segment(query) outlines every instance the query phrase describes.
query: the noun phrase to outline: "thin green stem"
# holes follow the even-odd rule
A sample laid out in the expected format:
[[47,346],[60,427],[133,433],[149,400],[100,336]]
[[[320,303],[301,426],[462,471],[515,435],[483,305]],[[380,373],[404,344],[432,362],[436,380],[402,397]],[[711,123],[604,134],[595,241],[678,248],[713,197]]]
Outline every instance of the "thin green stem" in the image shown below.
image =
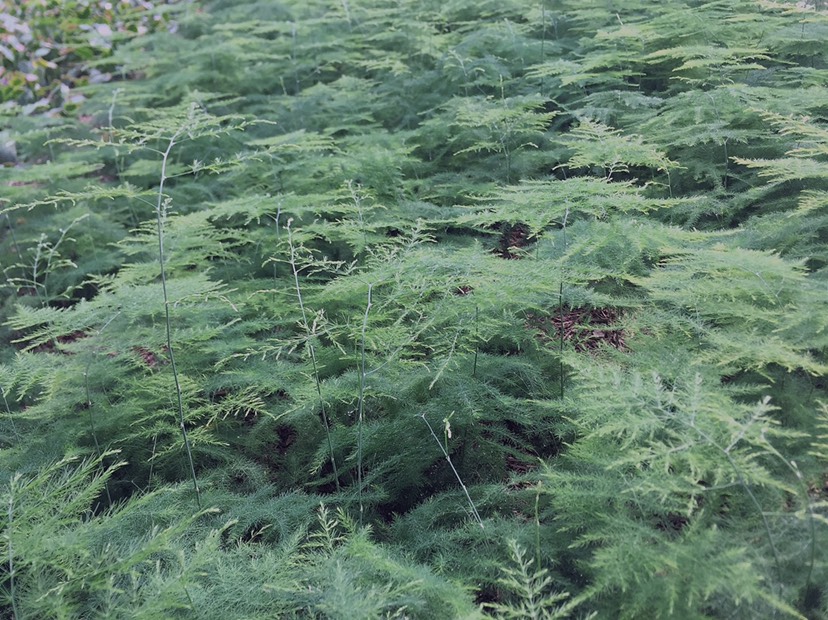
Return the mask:
[[[103,458],[97,435],[92,411],[93,405],[91,397],[91,392],[89,382],[89,370],[91,363],[91,359],[84,372],[84,379],[86,399],[86,405],[91,433],[95,446],[98,457],[102,460]],[[104,486],[107,497],[108,503],[111,507],[112,503],[112,498],[108,486],[108,482],[105,482]]]
[[13,225],[8,213],[6,213],[5,216],[9,232],[15,252],[22,266],[24,260],[19,245],[16,238]]
[[[86,400],[86,406],[89,420],[90,430],[95,446],[98,457],[103,461],[103,455],[99,443],[96,431],[93,414],[93,402],[91,396],[91,391],[89,381],[89,372],[94,358],[91,356],[86,365],[84,372],[84,380]],[[119,311],[109,319],[97,332],[98,336],[122,313]],[[112,504],[112,500],[108,486],[108,480],[105,484],[105,490],[110,507]]]
[[[45,246],[45,234],[42,233],[35,248],[35,256],[32,268],[32,275],[30,283],[31,288],[34,292],[38,300],[46,307],[47,304],[45,284],[41,286],[38,281],[38,269],[42,251]],[[53,332],[50,335],[50,340],[54,350],[57,352],[60,348],[56,337]],[[42,292],[40,286],[44,287]]]
[[[546,0],[541,0],[542,31],[541,46],[540,52],[541,58],[541,63],[545,63],[546,25],[546,8],[545,6]],[[541,72],[541,78],[540,91],[542,95],[544,92],[545,78],[543,72]]]
[[166,170],[169,157],[172,150],[181,131],[180,129],[173,136],[163,154],[161,174],[156,207],[158,244],[160,269],[165,315],[165,320],[167,347],[175,386],[180,429],[185,447],[197,502],[197,506],[201,509],[201,496],[195,471],[191,447],[187,431],[183,403],[182,390],[176,364],[171,334],[171,327],[170,308],[167,287],[164,251],[164,245],[163,222],[166,209],[163,194],[164,185],[167,178]]
[[730,454],[730,447],[725,448],[718,444],[711,436],[700,429],[694,423],[685,421],[675,417],[679,421],[692,429],[704,440],[723,454],[734,472],[738,483],[744,490],[757,510],[762,520],[763,524],[770,546],[777,572],[781,575],[781,562],[774,541],[769,521],[758,500],[750,488],[741,470]]
[[447,451],[443,446],[424,413],[423,412],[420,416],[427,426],[431,434],[444,456],[465,494],[469,503],[472,515],[475,519],[482,529],[484,529],[484,524],[467,488],[463,482]]
[[184,592],[191,610],[197,617],[201,617],[200,616],[197,611],[193,600],[185,584],[182,583],[182,588]]
[[536,493],[534,510],[535,524],[535,541],[536,565],[540,570],[541,566],[540,524],[539,511],[540,494],[542,489],[542,483],[538,482],[536,486]]
[[559,292],[559,302],[558,306],[559,314],[559,371],[560,393],[560,398],[564,399],[564,364],[563,360],[564,338],[563,292],[564,278],[564,259],[567,248],[567,224],[569,213],[569,208],[567,207],[562,225],[563,239],[563,253],[561,257]]
[[472,377],[476,377],[477,368],[479,352],[479,306],[475,304],[475,350],[473,362],[473,370]]
[[11,428],[14,434],[16,439],[19,441],[21,437],[17,430],[11,410],[9,404],[7,400],[6,395],[4,388],[0,385],[0,396],[2,396],[3,401],[6,412],[8,416]]
[[13,543],[12,539],[14,507],[14,490],[16,486],[16,479],[12,479],[10,486],[8,512],[8,532],[7,537],[8,551],[9,594],[11,601],[14,620],[21,618],[21,616],[17,601],[16,592]]
[[114,129],[114,111],[115,109],[117,96],[124,90],[122,89],[118,88],[113,91],[111,100],[110,105],[108,109],[108,127],[110,130]]
[[366,231],[362,206],[362,197],[358,194],[359,183],[355,189],[353,180],[347,180],[347,186],[351,195],[352,200],[357,210],[358,220],[363,239],[363,252],[368,246],[367,233]]
[[46,256],[46,262],[43,279],[43,285],[44,295],[48,297],[48,280],[52,270],[52,263],[54,259],[58,254],[58,249],[65,239],[67,234],[74,225],[89,217],[88,213],[75,219],[64,229],[60,229],[60,235],[57,241],[49,246],[49,250]]
[[372,304],[372,290],[373,284],[368,284],[368,298],[363,319],[361,335],[361,345],[360,349],[361,359],[361,367],[359,385],[358,426],[357,449],[357,465],[359,505],[360,525],[363,524],[364,505],[363,500],[363,428],[365,404],[366,365],[365,344],[368,319]]
[[148,473],[148,479],[146,491],[148,492],[150,489],[152,478],[154,466],[154,461],[156,453],[158,433],[153,434],[153,442],[152,447],[151,456],[149,460],[150,465]]
[[792,472],[796,478],[800,490],[807,507],[810,535],[810,552],[809,563],[804,588],[807,591],[810,586],[816,560],[816,518],[813,503],[810,496],[808,487],[799,468],[794,461],[789,461],[774,447],[766,440],[765,444],[767,449],[786,465]]
[[311,341],[313,334],[308,321],[299,281],[296,252],[292,234],[292,219],[288,219],[286,227],[290,252],[290,262],[294,278],[295,288],[302,316],[302,325],[307,337],[307,349],[311,360],[316,389],[320,405],[321,414],[325,431],[333,474],[337,492],[341,491],[338,470],[335,458],[329,420],[321,388],[321,381],[314,347]]

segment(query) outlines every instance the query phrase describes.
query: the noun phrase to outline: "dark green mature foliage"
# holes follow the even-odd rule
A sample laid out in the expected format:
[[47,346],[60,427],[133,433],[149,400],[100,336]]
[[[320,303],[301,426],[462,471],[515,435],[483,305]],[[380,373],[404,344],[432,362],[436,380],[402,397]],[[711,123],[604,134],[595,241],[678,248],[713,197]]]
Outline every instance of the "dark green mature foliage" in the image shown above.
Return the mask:
[[4,112],[20,163],[3,168],[0,243],[4,282],[0,292],[0,422],[2,614],[16,618],[218,617],[223,618],[827,618],[828,416],[826,409],[828,177],[828,15],[821,3],[760,1],[684,2],[286,0],[180,5],[174,28],[146,34],[91,60],[96,70],[130,79],[83,86],[83,108],[40,117]]

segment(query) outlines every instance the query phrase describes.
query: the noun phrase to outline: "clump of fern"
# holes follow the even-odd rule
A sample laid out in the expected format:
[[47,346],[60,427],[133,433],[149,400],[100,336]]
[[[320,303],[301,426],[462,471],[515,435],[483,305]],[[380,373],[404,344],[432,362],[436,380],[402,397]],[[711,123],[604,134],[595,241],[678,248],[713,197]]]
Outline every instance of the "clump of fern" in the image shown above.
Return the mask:
[[[178,12],[173,33],[161,28],[90,61],[82,109],[62,116],[4,115],[3,149],[17,151],[0,206],[1,473],[7,481],[6,615],[263,616],[340,617],[345,609],[366,617],[553,617],[571,614],[629,617],[814,616],[825,606],[823,463],[818,403],[825,397],[824,192],[825,13],[819,3],[624,3],[613,10],[591,2],[266,2],[216,2]],[[42,491],[56,516],[40,545],[14,506],[46,524],[32,500]],[[193,517],[185,482],[195,474],[203,503],[223,511]],[[84,500],[66,512],[56,481],[66,479]],[[64,453],[86,458],[81,478],[53,460]]]
[[569,597],[568,593],[557,593],[550,590],[552,580],[547,570],[534,566],[536,559],[528,557],[525,550],[514,540],[509,540],[509,548],[513,565],[503,568],[504,575],[498,582],[513,600],[506,603],[496,603],[488,605],[497,618],[529,620],[548,620],[569,617],[571,606],[560,604]]

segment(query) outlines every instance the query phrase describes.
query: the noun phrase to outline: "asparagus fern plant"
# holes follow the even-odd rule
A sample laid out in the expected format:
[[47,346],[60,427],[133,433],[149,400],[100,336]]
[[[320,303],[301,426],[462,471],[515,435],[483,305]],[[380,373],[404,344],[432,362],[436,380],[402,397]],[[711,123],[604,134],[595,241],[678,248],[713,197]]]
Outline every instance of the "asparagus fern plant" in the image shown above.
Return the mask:
[[[213,2],[130,16],[130,23],[157,25],[70,58],[59,101],[32,107],[23,89],[2,90],[5,153],[0,202],[0,496],[0,605],[10,618],[184,617],[259,618],[828,618],[827,570],[826,326],[826,98],[828,14],[820,1],[667,2],[328,0]],[[26,17],[12,2],[14,32]]]

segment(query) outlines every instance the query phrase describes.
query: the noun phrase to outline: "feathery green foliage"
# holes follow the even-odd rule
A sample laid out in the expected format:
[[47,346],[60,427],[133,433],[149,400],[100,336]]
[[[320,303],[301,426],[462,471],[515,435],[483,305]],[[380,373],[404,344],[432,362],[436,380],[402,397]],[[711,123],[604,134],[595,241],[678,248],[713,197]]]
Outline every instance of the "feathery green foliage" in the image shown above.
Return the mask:
[[[828,618],[828,511],[826,439],[828,180],[828,13],[822,1],[630,2],[412,0],[219,1],[167,3],[159,15],[83,2],[57,22],[41,11],[24,49],[7,50],[23,11],[7,15],[13,35],[3,35],[0,231],[0,459],[2,510],[0,615],[15,618]],[[76,19],[83,36],[66,38],[66,56],[53,56]],[[60,95],[41,102],[43,87],[57,78]],[[39,67],[35,82],[20,83],[28,64]],[[97,41],[105,23],[125,31]]]

